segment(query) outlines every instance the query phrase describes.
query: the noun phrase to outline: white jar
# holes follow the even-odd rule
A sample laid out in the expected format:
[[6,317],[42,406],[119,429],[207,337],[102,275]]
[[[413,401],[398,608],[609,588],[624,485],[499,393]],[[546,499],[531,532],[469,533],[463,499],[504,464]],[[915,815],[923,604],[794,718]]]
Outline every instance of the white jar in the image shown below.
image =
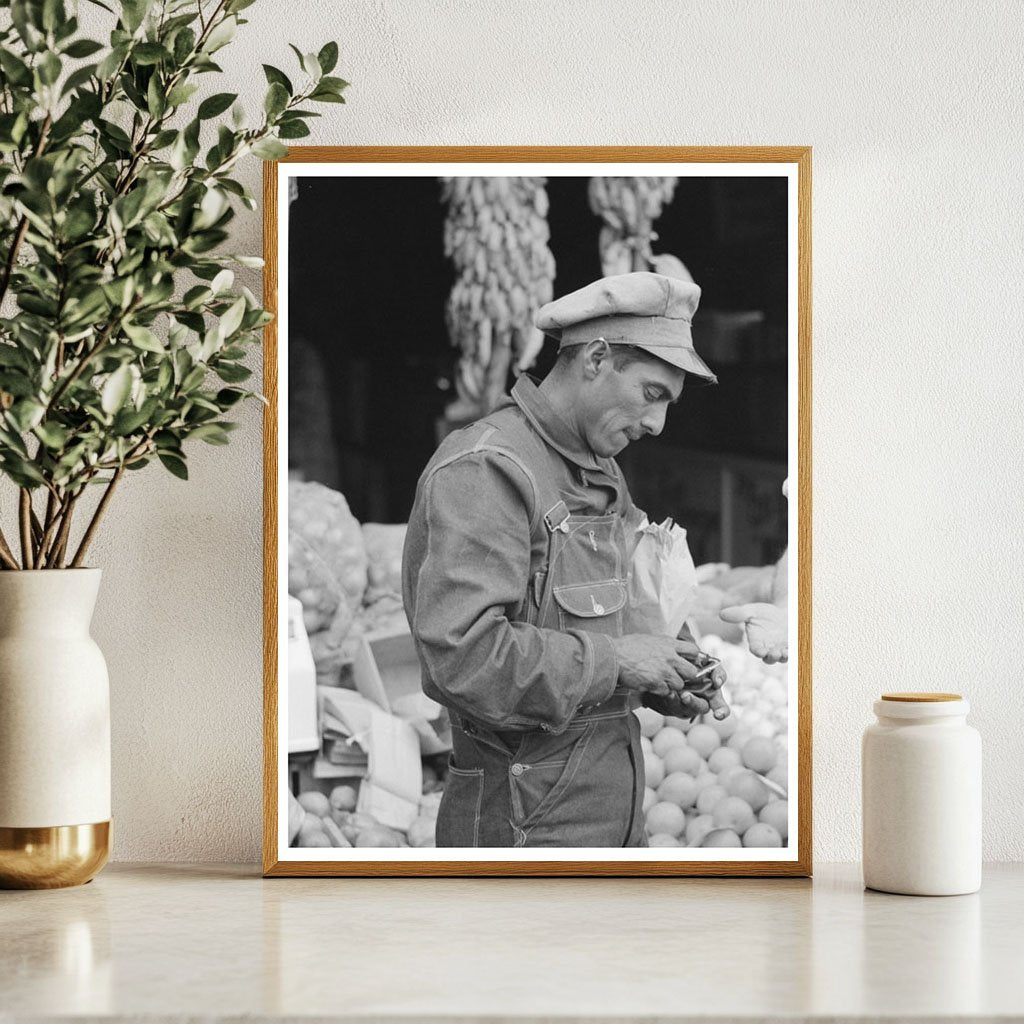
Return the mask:
[[979,733],[965,722],[970,705],[958,695],[938,693],[886,693],[873,707],[878,720],[865,729],[862,747],[863,870],[865,887],[889,892],[916,895],[955,895],[976,892],[981,885],[981,742]]

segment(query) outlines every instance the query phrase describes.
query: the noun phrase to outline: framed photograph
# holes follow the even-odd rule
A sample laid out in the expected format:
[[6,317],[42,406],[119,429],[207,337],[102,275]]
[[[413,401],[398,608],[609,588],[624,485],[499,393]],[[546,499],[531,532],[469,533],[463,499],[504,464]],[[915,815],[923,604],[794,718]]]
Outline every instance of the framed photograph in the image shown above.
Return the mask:
[[298,147],[265,169],[264,302],[276,317],[265,333],[265,733],[263,870],[265,875],[809,876],[811,872],[811,150],[803,147],[682,148]]

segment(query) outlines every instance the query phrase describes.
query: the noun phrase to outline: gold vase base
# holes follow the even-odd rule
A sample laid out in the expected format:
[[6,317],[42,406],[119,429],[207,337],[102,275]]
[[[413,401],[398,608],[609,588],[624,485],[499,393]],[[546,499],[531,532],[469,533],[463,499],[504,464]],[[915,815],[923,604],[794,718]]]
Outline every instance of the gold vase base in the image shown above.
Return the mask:
[[62,826],[18,828],[0,826],[0,889],[36,889],[69,887],[86,883],[96,876],[108,861],[110,849],[111,821]]

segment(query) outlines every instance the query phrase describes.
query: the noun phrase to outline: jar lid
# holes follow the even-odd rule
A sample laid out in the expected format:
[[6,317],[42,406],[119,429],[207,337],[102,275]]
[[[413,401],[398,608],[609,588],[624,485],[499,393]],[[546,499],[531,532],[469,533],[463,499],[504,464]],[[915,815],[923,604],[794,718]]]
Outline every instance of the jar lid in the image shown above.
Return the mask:
[[960,694],[936,692],[907,692],[905,693],[887,693],[881,695],[881,700],[886,701],[911,702],[917,703],[930,702],[959,701],[963,699]]
[[948,693],[891,693],[882,695],[881,699],[874,702],[874,711],[877,716],[889,719],[930,719],[957,716],[966,716],[969,712],[969,703],[959,695]]

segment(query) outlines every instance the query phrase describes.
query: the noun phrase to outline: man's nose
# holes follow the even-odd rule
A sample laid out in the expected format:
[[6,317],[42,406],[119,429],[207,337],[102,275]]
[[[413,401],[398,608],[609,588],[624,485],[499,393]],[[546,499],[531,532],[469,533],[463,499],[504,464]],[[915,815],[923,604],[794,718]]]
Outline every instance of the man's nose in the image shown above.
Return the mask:
[[661,433],[664,426],[666,414],[666,409],[659,405],[658,407],[644,414],[641,420],[641,425],[646,432],[656,437]]

